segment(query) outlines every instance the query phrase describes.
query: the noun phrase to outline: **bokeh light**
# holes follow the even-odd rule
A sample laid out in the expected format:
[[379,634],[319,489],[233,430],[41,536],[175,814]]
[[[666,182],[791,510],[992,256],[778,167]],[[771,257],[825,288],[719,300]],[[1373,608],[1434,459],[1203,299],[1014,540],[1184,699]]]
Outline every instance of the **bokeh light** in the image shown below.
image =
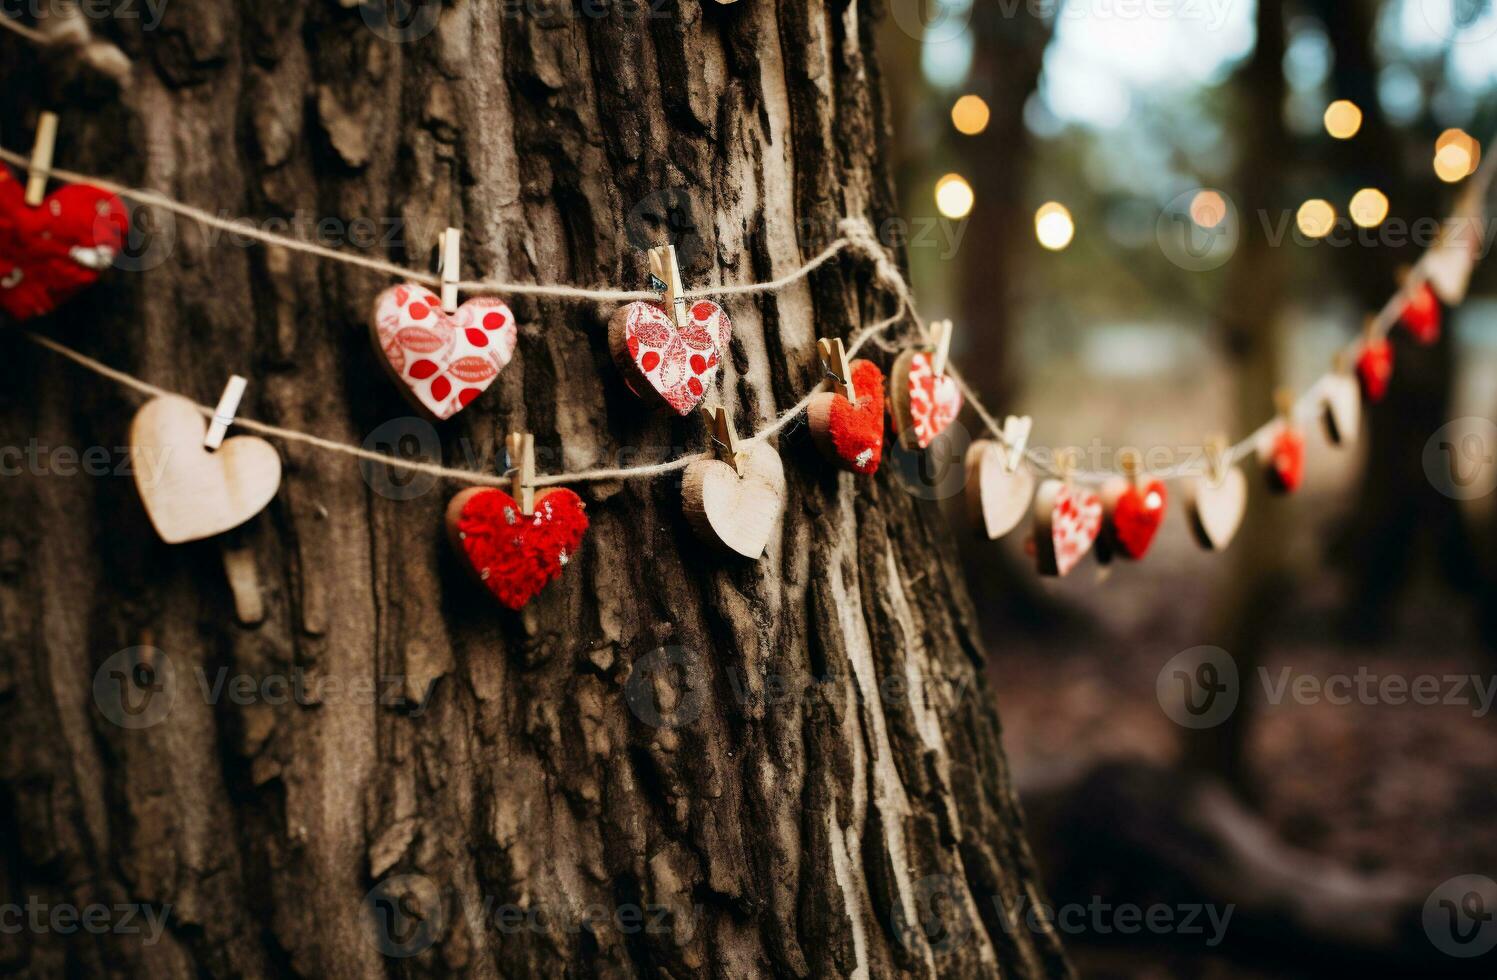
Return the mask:
[[1297,215],[1297,225],[1302,234],[1309,238],[1318,239],[1326,237],[1333,229],[1336,217],[1336,211],[1328,201],[1321,199],[1311,199],[1302,204]]
[[1354,195],[1349,206],[1349,212],[1352,219],[1359,226],[1365,228],[1374,228],[1381,224],[1389,213],[1390,203],[1386,195],[1376,188],[1363,188]]
[[1227,215],[1227,203],[1221,194],[1213,190],[1201,190],[1193,197],[1189,207],[1189,211],[1192,221],[1203,229],[1211,229],[1220,225]]
[[954,127],[962,134],[971,136],[979,134],[985,130],[990,120],[990,107],[979,95],[967,94],[958,99],[952,107],[951,116]]
[[1338,100],[1329,104],[1324,116],[1324,122],[1327,132],[1334,138],[1344,140],[1351,139],[1360,131],[1363,120],[1363,113],[1356,104],[1348,100]]
[[1064,205],[1052,201],[1043,205],[1037,210],[1035,218],[1036,235],[1039,242],[1044,248],[1054,251],[1064,250],[1071,242],[1075,233],[1074,221],[1070,212]]
[[935,187],[935,203],[940,214],[951,219],[963,219],[970,213],[975,202],[975,195],[972,188],[965,178],[955,173],[949,173],[938,180]]
[[1437,140],[1435,146],[1434,168],[1437,176],[1443,181],[1453,183],[1461,180],[1475,172],[1480,160],[1480,144],[1462,129],[1447,129]]

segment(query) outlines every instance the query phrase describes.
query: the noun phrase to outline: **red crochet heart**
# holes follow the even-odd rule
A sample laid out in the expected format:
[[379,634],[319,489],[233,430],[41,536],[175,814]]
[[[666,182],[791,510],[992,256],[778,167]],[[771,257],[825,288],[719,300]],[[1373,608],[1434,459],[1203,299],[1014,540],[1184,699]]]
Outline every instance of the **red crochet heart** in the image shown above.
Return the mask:
[[484,586],[506,607],[518,611],[552,581],[558,578],[577,550],[589,525],[584,504],[574,492],[560,487],[536,493],[533,515],[525,516],[512,496],[496,488],[471,488],[458,493],[449,503],[446,517],[450,535]]
[[84,287],[95,281],[103,269],[110,267],[120,250],[128,230],[128,213],[119,198],[91,185],[67,185],[46,198],[39,208],[25,205],[24,187],[8,170],[0,167],[0,310],[17,321],[50,313]]
[[1394,365],[1393,346],[1385,339],[1377,339],[1366,342],[1356,364],[1357,373],[1366,401],[1374,403],[1381,401],[1388,391]]
[[874,362],[860,359],[851,363],[852,382],[858,399],[854,404],[838,391],[828,391],[817,394],[808,408],[809,426],[814,440],[823,453],[837,460],[848,469],[865,475],[875,473],[881,461],[884,432],[884,375]]
[[678,328],[671,314],[657,304],[637,301],[619,309],[609,321],[610,349],[628,385],[636,394],[657,399],[682,416],[690,414],[712,384],[731,337],[732,325],[726,313],[714,302],[700,300],[690,305],[685,328]]
[[1279,492],[1291,493],[1297,490],[1304,480],[1305,446],[1303,435],[1296,429],[1287,425],[1282,427],[1274,437],[1271,446],[1268,471],[1271,486]]
[[1126,557],[1135,560],[1143,558],[1163,522],[1167,503],[1167,492],[1162,482],[1153,481],[1139,487],[1130,483],[1117,498],[1112,510],[1112,528],[1115,542]]
[[1401,315],[1402,322],[1416,341],[1427,346],[1438,342],[1441,333],[1442,319],[1442,310],[1437,296],[1429,284],[1424,282],[1415,292],[1405,307]]

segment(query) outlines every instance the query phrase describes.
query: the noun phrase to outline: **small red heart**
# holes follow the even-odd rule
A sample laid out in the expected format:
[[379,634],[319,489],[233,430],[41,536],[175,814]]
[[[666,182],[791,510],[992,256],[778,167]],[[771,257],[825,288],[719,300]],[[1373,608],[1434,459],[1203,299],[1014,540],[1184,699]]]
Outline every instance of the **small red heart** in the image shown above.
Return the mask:
[[542,490],[535,495],[533,515],[523,515],[518,504],[507,492],[494,488],[471,488],[458,493],[448,504],[446,518],[451,538],[485,587],[506,607],[518,611],[553,580],[557,579],[577,552],[589,524],[582,500],[572,491],[562,488]]
[[1305,445],[1303,435],[1296,429],[1287,425],[1280,428],[1271,444],[1268,473],[1271,486],[1281,493],[1293,493],[1304,483]]
[[851,363],[851,375],[857,400],[854,404],[838,391],[822,392],[815,396],[808,410],[808,420],[813,438],[822,452],[852,471],[866,475],[876,472],[881,461],[884,432],[884,375],[874,362],[860,359]]
[[1356,369],[1364,396],[1368,402],[1375,403],[1380,402],[1388,391],[1394,366],[1394,356],[1392,344],[1385,339],[1369,340],[1364,346],[1356,364]]
[[[423,411],[438,420],[447,419],[472,402],[494,380],[511,359],[517,343],[517,328],[506,304],[493,297],[475,297],[462,304],[451,317],[442,310],[438,298],[420,284],[402,284],[383,291],[376,303],[372,324],[373,338],[392,376],[399,381],[406,396]],[[408,363],[405,352],[422,355]],[[455,382],[469,386],[454,394]]]
[[1153,481],[1139,487],[1130,482],[1117,498],[1112,511],[1112,528],[1114,541],[1123,555],[1134,560],[1143,559],[1164,520],[1168,497],[1165,487],[1160,481]]
[[730,341],[732,325],[726,314],[716,303],[698,300],[691,308],[687,326],[679,328],[671,314],[657,303],[633,302],[616,311],[609,321],[610,348],[627,385],[635,393],[660,402],[684,416],[692,412],[716,377],[720,354]]
[[1423,283],[1415,292],[1401,314],[1401,319],[1406,328],[1418,343],[1431,346],[1439,340],[1442,324],[1442,310],[1437,296],[1428,283]]
[[25,205],[24,187],[7,169],[0,167],[0,311],[17,321],[47,314],[99,277],[100,272],[111,265],[122,248],[129,225],[128,213],[119,198],[98,188],[82,184],[65,186],[47,197],[39,208]]

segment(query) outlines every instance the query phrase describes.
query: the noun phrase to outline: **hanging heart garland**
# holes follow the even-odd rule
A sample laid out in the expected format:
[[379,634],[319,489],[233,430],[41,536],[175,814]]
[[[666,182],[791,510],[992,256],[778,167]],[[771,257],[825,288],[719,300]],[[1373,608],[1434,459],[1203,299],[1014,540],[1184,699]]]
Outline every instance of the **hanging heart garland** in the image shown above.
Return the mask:
[[46,197],[39,208],[26,206],[24,186],[6,168],[0,167],[0,310],[16,322],[48,314],[97,279],[102,271],[110,267],[120,252],[128,232],[129,220],[124,204],[112,194],[86,184],[67,185]]
[[452,497],[445,514],[449,537],[483,586],[507,608],[518,611],[560,575],[578,551],[589,524],[584,503],[573,491],[559,487],[535,492],[532,514],[524,514],[519,503],[508,492],[495,488],[469,488]]
[[508,305],[496,298],[478,296],[463,303],[452,316],[444,312],[437,296],[423,285],[408,283],[385,290],[376,301],[371,322],[371,336],[387,369],[414,406],[438,421],[454,416],[483,393],[510,361],[517,345],[517,326]]

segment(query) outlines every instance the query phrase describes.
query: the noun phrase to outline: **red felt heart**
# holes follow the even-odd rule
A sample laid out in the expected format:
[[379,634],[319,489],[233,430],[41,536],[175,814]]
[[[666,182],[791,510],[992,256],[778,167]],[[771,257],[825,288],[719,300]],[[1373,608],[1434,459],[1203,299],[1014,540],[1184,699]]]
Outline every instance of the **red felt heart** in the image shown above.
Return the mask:
[[453,315],[445,314],[435,294],[419,284],[404,284],[385,290],[377,299],[372,320],[373,338],[390,371],[416,406],[440,421],[449,418],[481,395],[511,359],[517,343],[517,326],[509,307],[496,297],[475,297],[462,304]]
[[682,416],[690,414],[713,383],[731,337],[732,325],[726,313],[715,303],[699,300],[689,307],[685,328],[678,327],[669,311],[655,303],[635,302],[619,309],[610,320],[609,331],[611,351],[631,390],[644,397],[655,398]]
[[560,574],[576,552],[589,525],[584,504],[575,493],[562,487],[536,492],[533,515],[525,516],[511,495],[494,488],[469,488],[452,497],[445,515],[450,536],[486,588],[509,609],[519,610]]
[[1156,480],[1140,486],[1130,481],[1113,497],[1109,498],[1113,541],[1124,556],[1134,560],[1143,558],[1163,522],[1168,498],[1164,484]]
[[1417,342],[1426,345],[1431,345],[1437,342],[1441,334],[1442,312],[1438,297],[1428,283],[1423,283],[1415,292],[1405,307],[1401,315],[1402,322]]
[[0,310],[16,321],[48,314],[94,280],[113,263],[124,241],[129,221],[125,206],[117,197],[91,185],[67,185],[46,198],[40,207],[32,208],[25,204],[23,185],[7,170],[0,167]]
[[1303,435],[1295,428],[1285,425],[1274,435],[1270,447],[1267,471],[1271,487],[1282,493],[1293,493],[1303,484],[1305,456],[1305,445]]
[[1368,340],[1357,360],[1356,369],[1364,397],[1369,402],[1375,403],[1381,401],[1388,391],[1394,365],[1393,345],[1385,339]]
[[823,453],[848,469],[865,475],[875,473],[881,461],[884,432],[884,375],[874,362],[860,359],[851,363],[852,384],[858,400],[851,402],[839,391],[825,391],[817,394],[808,407],[808,424],[814,440]]

